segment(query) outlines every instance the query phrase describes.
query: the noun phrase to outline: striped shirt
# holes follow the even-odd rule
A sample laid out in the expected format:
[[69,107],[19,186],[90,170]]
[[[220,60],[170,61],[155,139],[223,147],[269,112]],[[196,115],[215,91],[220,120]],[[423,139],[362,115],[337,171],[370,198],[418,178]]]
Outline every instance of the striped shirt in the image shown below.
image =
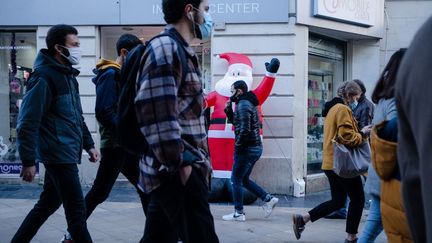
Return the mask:
[[[199,70],[197,58],[193,50],[183,39],[173,26],[168,25],[164,31],[172,31],[177,41],[168,36],[162,36],[152,40],[146,49],[141,62],[141,68],[137,80],[137,95],[135,99],[135,105],[140,128],[150,146],[149,152],[142,156],[140,163],[140,175],[139,186],[144,192],[149,193],[161,185],[166,177],[177,172],[182,165],[182,153],[186,147],[194,154],[200,157],[193,165],[203,173],[204,178],[208,178],[211,168],[208,156],[208,149],[203,112],[203,105],[204,99],[201,80],[201,74]],[[184,47],[189,69],[182,84],[183,73],[179,49]]]

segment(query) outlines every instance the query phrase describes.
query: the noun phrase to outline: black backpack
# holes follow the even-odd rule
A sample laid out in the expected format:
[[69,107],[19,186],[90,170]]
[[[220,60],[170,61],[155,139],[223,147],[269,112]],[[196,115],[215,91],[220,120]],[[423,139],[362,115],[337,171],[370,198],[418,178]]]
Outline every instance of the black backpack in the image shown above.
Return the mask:
[[137,155],[141,155],[147,153],[149,146],[147,141],[140,129],[136,115],[135,105],[134,101],[136,96],[136,82],[138,73],[144,64],[146,60],[141,60],[148,44],[154,39],[163,36],[168,36],[177,42],[178,50],[182,65],[182,77],[181,84],[183,84],[189,69],[188,64],[188,60],[186,57],[186,51],[182,43],[180,43],[177,36],[171,31],[165,31],[165,32],[154,37],[144,44],[137,46],[129,52],[122,66],[120,74],[120,90],[118,104],[118,127],[117,131],[119,144],[128,152]]

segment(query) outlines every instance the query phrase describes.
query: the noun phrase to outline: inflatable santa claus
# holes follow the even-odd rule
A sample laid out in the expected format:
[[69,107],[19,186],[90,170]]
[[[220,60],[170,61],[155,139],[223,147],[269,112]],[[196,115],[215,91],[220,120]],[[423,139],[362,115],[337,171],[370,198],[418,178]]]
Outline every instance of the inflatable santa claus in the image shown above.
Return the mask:
[[[233,126],[228,122],[224,110],[225,106],[231,95],[230,89],[232,84],[236,81],[241,80],[245,81],[249,90],[251,90],[253,81],[252,71],[253,66],[250,60],[246,55],[235,53],[222,53],[219,57],[228,61],[228,70],[223,78],[216,83],[215,90],[206,96],[206,104],[207,108],[213,107],[213,111],[210,118],[210,124],[208,134],[208,140],[213,170],[213,178],[230,178],[233,164],[233,159],[235,138]],[[279,66],[279,59],[273,58],[269,63],[265,63],[266,68],[266,72],[265,76],[257,88],[252,91],[257,97],[260,105],[263,104],[271,92]],[[262,113],[259,105],[260,118],[262,121]]]

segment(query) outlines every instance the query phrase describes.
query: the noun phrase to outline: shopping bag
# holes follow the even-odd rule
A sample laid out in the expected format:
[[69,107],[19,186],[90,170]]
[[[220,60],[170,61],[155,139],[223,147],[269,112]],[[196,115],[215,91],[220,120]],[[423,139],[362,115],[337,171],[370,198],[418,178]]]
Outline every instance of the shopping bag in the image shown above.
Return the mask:
[[371,153],[370,146],[368,141],[363,142],[360,146],[353,148],[349,148],[333,139],[333,152],[334,172],[339,176],[345,178],[352,178],[367,172],[371,159]]

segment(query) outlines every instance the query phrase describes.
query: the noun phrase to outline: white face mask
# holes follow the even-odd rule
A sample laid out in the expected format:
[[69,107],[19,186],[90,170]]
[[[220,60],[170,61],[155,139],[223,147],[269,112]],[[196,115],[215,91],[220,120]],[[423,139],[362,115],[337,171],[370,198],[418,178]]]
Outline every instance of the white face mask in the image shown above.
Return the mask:
[[69,56],[64,55],[62,52],[60,54],[64,57],[73,65],[77,65],[80,63],[81,57],[81,51],[80,47],[69,47],[61,46],[69,51]]

